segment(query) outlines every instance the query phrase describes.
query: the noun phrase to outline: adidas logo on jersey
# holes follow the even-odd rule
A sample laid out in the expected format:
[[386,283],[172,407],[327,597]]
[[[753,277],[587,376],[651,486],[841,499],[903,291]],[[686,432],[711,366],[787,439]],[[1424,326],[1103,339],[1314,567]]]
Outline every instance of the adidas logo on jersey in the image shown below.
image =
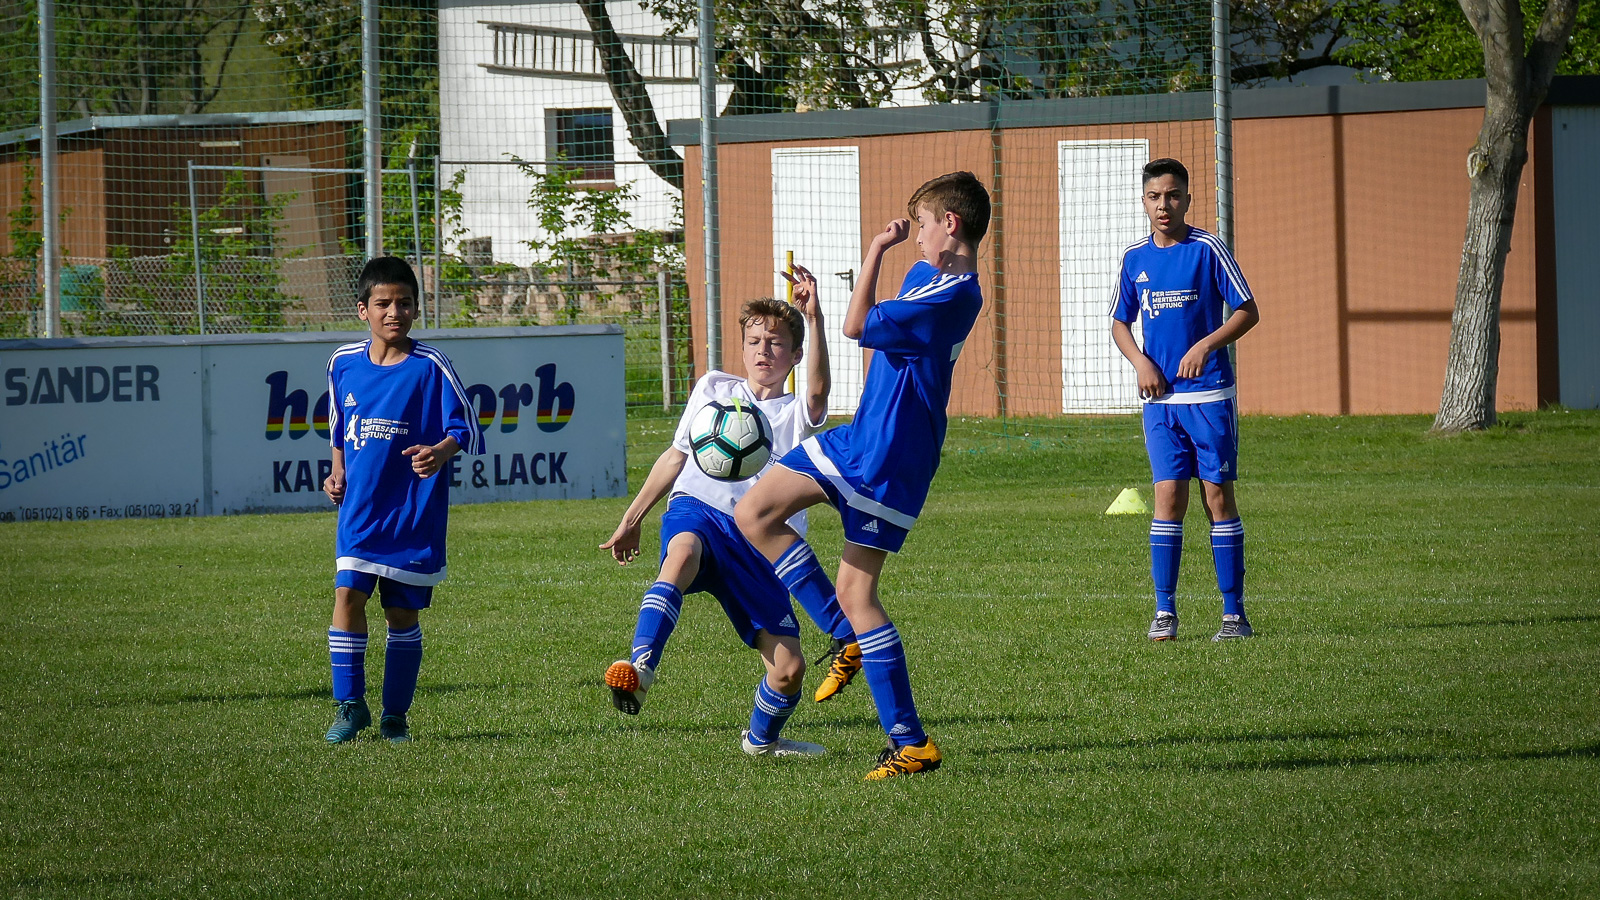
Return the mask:
[[352,393],[348,393],[344,401],[344,406],[348,407],[357,405],[357,402]]
[[862,527],[862,531],[875,534],[879,534],[878,520],[874,519],[869,521]]
[[790,628],[797,627],[792,615],[786,615],[780,623],[780,627],[785,627]]
[[1150,279],[1145,271],[1141,271],[1134,281],[1137,283],[1147,283]]

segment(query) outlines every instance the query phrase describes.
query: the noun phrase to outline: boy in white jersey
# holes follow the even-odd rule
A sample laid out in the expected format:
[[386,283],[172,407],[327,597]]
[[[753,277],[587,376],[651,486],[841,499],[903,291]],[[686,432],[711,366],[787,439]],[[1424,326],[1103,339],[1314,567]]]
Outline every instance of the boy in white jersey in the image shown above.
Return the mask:
[[328,641],[337,714],[325,740],[337,744],[352,740],[373,721],[365,700],[366,602],[379,592],[387,627],[380,735],[394,743],[410,741],[407,713],[414,697],[423,651],[419,612],[430,606],[433,586],[445,579],[445,544],[449,482],[435,476],[456,452],[483,453],[483,437],[462,383],[444,353],[407,337],[417,310],[417,281],[408,263],[393,256],[370,260],[358,280],[357,315],[371,327],[370,339],[340,347],[328,361],[329,429],[333,468],[323,488],[339,509],[336,537],[336,594]]
[[[1182,545],[1182,522],[1189,502],[1189,479],[1199,477],[1210,522],[1216,579],[1224,602],[1223,622],[1213,641],[1253,636],[1243,605],[1244,535],[1234,496],[1238,444],[1234,370],[1226,348],[1259,322],[1256,303],[1235,260],[1221,239],[1184,222],[1191,201],[1186,168],[1175,159],[1157,159],[1144,166],[1142,200],[1153,233],[1125,249],[1111,315],[1113,342],[1135,367],[1144,408],[1144,431],[1154,484],[1155,507],[1150,540],[1157,611],[1147,636],[1153,640],[1171,640],[1178,634],[1175,595]],[[1135,339],[1130,326],[1136,319],[1141,323],[1143,346]],[[1225,318],[1225,305],[1235,311]]]
[[[821,745],[790,740],[779,735],[799,699],[805,665],[788,590],[771,565],[741,536],[733,519],[734,506],[755,480],[723,481],[710,478],[689,460],[690,421],[708,401],[735,399],[758,406],[772,427],[774,460],[818,429],[826,419],[830,378],[815,279],[805,268],[797,268],[795,306],[765,298],[746,303],[741,314],[743,378],[713,369],[695,385],[671,445],[660,456],[610,539],[601,545],[622,565],[638,556],[642,521],[658,501],[671,495],[661,522],[660,573],[641,603],[630,658],[613,662],[604,675],[616,708],[628,715],[637,714],[657,674],[663,649],[677,621],[685,594],[708,592],[717,598],[742,641],[760,652],[767,672],[756,688],[753,712],[740,744],[746,753],[759,756],[813,756],[825,752]],[[800,591],[810,597],[822,596],[817,604],[801,603],[820,627],[838,640],[854,641],[829,585],[823,590]],[[802,358],[808,359],[806,397],[786,392],[788,375]],[[810,348],[800,347],[809,323]],[[794,524],[804,530],[803,513]]]
[[982,307],[976,272],[977,250],[990,220],[988,191],[971,173],[957,172],[931,179],[911,195],[907,209],[918,225],[917,244],[924,258],[910,268],[895,299],[877,300],[877,275],[886,252],[909,236],[910,221],[895,219],[870,243],[843,325],[843,333],[874,352],[854,421],[804,441],[742,499],[735,514],[742,532],[781,571],[817,565],[804,539],[785,522],[796,512],[826,502],[840,511],[846,539],[837,581],[838,601],[858,636],[862,667],[889,744],[866,777],[869,781],[938,768],[942,755],[924,731],[913,702],[903,645],[878,596],[878,578],[889,553],[898,552],[921,510],[940,460],[955,361]]

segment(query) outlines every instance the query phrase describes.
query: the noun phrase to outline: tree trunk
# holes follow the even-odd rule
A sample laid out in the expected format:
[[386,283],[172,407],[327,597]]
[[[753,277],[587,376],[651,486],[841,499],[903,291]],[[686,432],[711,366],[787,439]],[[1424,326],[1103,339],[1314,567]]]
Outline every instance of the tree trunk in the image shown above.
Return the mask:
[[679,191],[683,189],[683,160],[671,147],[659,123],[650,98],[641,77],[612,25],[604,0],[580,0],[579,4],[590,27],[613,97],[627,124],[630,141],[653,172]]
[[1490,428],[1496,421],[1495,399],[1500,339],[1499,324],[1506,257],[1509,251],[1521,174],[1528,158],[1527,141],[1531,119],[1546,95],[1557,62],[1566,45],[1576,18],[1577,0],[1550,0],[1532,43],[1524,55],[1524,24],[1518,0],[1459,0],[1484,50],[1487,91],[1483,124],[1467,159],[1470,190],[1468,218],[1452,319],[1451,344],[1439,410],[1432,427],[1438,432]]

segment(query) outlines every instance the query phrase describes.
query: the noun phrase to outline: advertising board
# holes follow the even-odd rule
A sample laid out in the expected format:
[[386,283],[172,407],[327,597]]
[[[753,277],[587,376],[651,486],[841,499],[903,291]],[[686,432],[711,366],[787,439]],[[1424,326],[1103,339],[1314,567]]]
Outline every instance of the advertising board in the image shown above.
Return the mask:
[[[314,334],[0,341],[0,521],[156,518],[332,508],[320,488],[331,467],[328,434],[327,359],[343,343],[365,339],[363,332]],[[623,496],[626,492],[623,342],[619,326],[599,325],[418,331],[413,336],[443,351],[453,362],[485,431],[486,454],[455,457],[441,476],[450,478],[452,503]]]

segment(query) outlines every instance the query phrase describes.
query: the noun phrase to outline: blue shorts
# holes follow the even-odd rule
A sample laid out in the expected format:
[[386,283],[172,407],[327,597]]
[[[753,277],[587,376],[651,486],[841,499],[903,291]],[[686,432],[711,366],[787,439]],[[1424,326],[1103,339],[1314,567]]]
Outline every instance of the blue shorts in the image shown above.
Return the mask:
[[749,646],[756,647],[756,632],[761,629],[776,636],[798,637],[800,633],[787,590],[777,576],[772,566],[741,534],[732,516],[715,509],[693,496],[681,495],[671,498],[661,521],[661,558],[664,562],[670,541],[679,534],[692,533],[701,540],[700,566],[696,577],[683,593],[709,593],[718,600],[739,636]]
[[1145,403],[1143,410],[1145,440],[1154,482],[1173,480],[1184,481],[1198,477],[1203,481],[1219,484],[1236,479],[1238,447],[1237,422],[1234,399],[1194,404],[1171,404]]
[[433,587],[408,584],[370,573],[349,569],[339,569],[336,574],[335,587],[349,588],[364,593],[369,597],[381,592],[381,606],[421,610],[430,608]]
[[909,530],[869,513],[854,508],[847,504],[836,486],[815,464],[804,446],[798,446],[778,460],[778,465],[811,478],[825,493],[829,502],[840,514],[846,540],[852,543],[889,552],[899,552],[908,536]]

